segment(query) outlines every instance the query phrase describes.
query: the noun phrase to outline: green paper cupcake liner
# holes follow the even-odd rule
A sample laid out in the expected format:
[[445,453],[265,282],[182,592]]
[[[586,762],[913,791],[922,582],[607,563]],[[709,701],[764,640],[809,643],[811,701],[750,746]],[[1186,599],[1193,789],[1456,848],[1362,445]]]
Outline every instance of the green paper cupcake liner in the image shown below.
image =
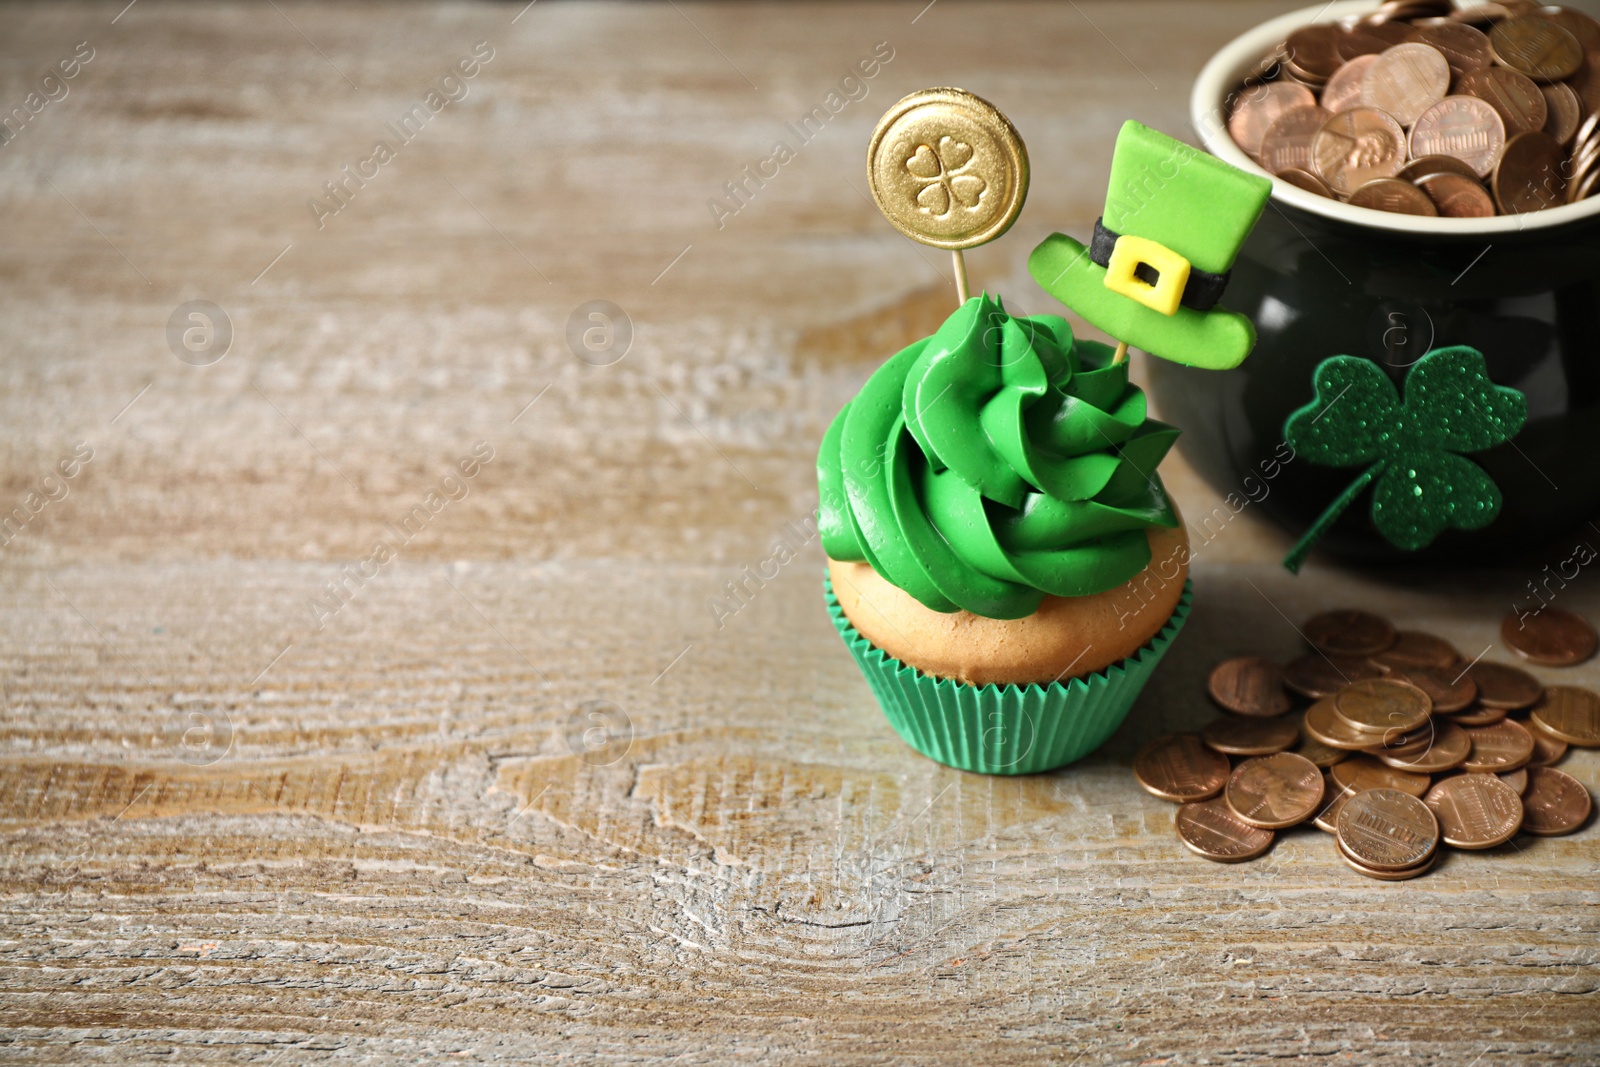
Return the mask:
[[826,576],[823,583],[829,614],[896,732],[918,752],[945,765],[972,772],[1000,775],[1039,773],[1074,763],[1099,747],[1123,722],[1156,666],[1187,619],[1192,599],[1192,582],[1187,581],[1177,607],[1158,633],[1136,653],[1089,675],[1049,684],[978,686],[932,677],[887,654],[862,636],[845,616]]

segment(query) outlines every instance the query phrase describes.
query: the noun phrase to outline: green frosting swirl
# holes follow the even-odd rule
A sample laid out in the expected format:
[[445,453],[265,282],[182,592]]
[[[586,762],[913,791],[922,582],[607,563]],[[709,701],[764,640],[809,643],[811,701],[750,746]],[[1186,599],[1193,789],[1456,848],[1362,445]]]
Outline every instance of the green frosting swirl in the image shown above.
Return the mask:
[[1139,573],[1151,560],[1146,528],[1179,524],[1155,470],[1179,431],[1147,417],[1146,399],[1103,343],[1074,340],[1068,323],[1058,316],[1013,317],[986,294],[968,300],[932,335],[902,350],[881,366],[831,423],[819,450],[820,536],[825,552],[836,561],[864,560],[889,581],[937,612],[964,610],[992,618],[1019,618],[1034,612],[1045,594],[1080,597],[1113,588]]

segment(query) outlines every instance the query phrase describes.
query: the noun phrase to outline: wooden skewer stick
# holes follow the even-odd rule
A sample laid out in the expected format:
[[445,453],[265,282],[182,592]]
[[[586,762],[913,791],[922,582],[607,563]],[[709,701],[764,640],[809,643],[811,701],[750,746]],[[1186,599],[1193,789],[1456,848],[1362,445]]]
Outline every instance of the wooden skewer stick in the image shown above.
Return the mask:
[[952,253],[958,296],[958,304],[963,305],[968,301],[969,297],[968,279],[962,249],[953,249]]
[[1127,359],[1128,345],[1127,341],[1118,341],[1114,354],[1113,361],[1113,365],[1124,363]]

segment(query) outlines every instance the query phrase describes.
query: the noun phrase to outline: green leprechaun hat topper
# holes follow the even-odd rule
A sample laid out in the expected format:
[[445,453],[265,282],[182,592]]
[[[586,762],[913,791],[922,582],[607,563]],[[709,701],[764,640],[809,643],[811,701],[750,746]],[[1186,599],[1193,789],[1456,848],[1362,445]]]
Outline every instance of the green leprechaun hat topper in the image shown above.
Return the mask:
[[1241,363],[1254,345],[1255,331],[1248,317],[1218,306],[1237,252],[1264,208],[1272,186],[1267,179],[1251,175],[1133,120],[1122,126],[1115,147],[1105,208],[1088,247],[1065,234],[1051,234],[1029,257],[1029,272],[1046,291],[1110,336],[1161,358],[1207,369],[1228,369]]

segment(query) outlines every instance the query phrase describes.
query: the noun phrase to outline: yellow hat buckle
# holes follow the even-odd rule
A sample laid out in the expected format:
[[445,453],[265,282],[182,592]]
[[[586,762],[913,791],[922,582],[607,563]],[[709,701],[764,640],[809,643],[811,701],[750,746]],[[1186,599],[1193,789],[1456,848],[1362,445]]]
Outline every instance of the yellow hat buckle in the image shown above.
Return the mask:
[[[1117,237],[1106,267],[1104,286],[1166,316],[1173,316],[1180,306],[1191,271],[1191,264],[1187,259],[1159,242],[1138,235],[1124,234]],[[1141,266],[1156,273],[1156,278],[1153,284],[1140,275]]]

